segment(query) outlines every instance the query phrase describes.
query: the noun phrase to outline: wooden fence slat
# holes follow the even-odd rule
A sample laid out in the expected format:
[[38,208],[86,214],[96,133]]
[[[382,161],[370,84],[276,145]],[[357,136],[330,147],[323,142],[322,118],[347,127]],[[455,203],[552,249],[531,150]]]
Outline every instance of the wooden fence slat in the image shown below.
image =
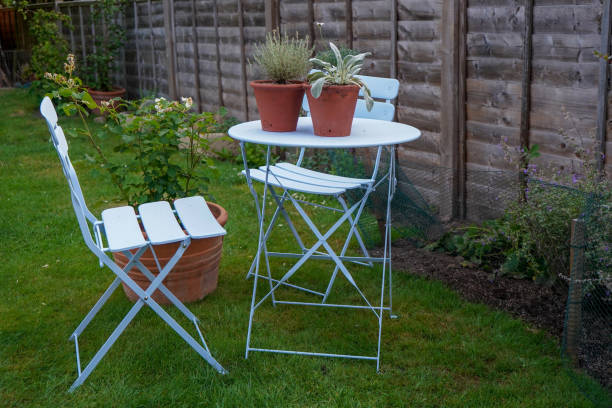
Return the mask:
[[138,76],[138,88],[139,96],[142,96],[142,85],[141,66],[140,49],[138,17],[138,9],[137,2],[133,0],[134,24],[136,52],[137,78]]
[[314,19],[314,0],[307,0],[307,9],[308,11],[307,16],[308,30],[311,43],[310,42],[311,46],[315,44],[315,35],[316,35],[314,27],[315,20]]
[[82,7],[78,7],[79,12],[80,30],[81,44],[81,48],[82,60],[81,64],[85,64],[86,54],[86,45],[85,40],[84,25]]
[[[398,0],[391,0],[391,21],[392,25],[391,36],[391,51],[390,56],[391,60],[390,69],[390,78],[397,78],[398,72],[397,44],[398,36]],[[396,102],[397,105],[397,99]]]
[[218,9],[217,0],[213,0],[213,20],[215,35],[216,59],[216,70],[218,90],[218,100],[219,106],[225,106],[223,93],[223,89],[221,67],[220,39],[219,30],[219,26]]
[[279,0],[265,0],[264,9],[265,7],[265,23],[266,33],[271,32],[279,28]]
[[353,19],[352,0],[345,0],[345,24],[346,24],[345,28],[346,32],[345,31],[346,41],[347,47],[351,49],[353,48]]
[[529,144],[530,114],[531,110],[531,91],[532,69],[533,47],[533,32],[534,10],[534,0],[525,0],[525,22],[523,40],[523,65],[522,76],[521,109],[520,134],[520,146],[524,149],[529,149]]
[[174,36],[174,27],[173,0],[163,0],[164,21],[166,56],[166,67],[168,74],[168,95],[171,100],[177,100],[176,70],[175,59],[176,58]]
[[72,7],[68,5],[68,15],[73,26],[73,27],[70,31],[70,39],[71,49],[71,53],[74,54],[76,53],[76,47],[74,33],[74,28],[72,12]]
[[[122,70],[122,78],[123,88],[127,90],[127,71],[126,62],[125,43],[121,48],[120,54]],[[119,19],[119,23],[122,27],[126,27],[125,14],[124,12],[120,12]],[[106,26],[104,23],[104,29],[106,32]],[[140,93],[140,88],[139,91]]]
[[196,0],[192,0],[191,4],[192,10],[192,34],[193,38],[192,41],[193,45],[194,77],[194,83],[195,87],[197,108],[199,112],[202,112],[202,106],[200,90],[200,81],[199,58],[199,48],[197,28],[197,9]]
[[[598,141],[601,157],[598,161],[598,168],[600,171],[604,168],[606,159],[605,158],[607,135],[608,103],[609,78],[608,61],[601,59],[599,63],[598,103],[597,110],[596,141]],[[601,54],[610,55],[611,18],[612,8],[612,0],[605,0],[601,25]]]
[[249,121],[248,103],[248,92],[247,85],[246,64],[245,42],[244,27],[244,13],[242,0],[237,0],[238,10],[239,35],[240,47],[241,76],[243,107],[246,119],[246,121]]
[[148,16],[149,21],[150,39],[151,58],[153,78],[153,85],[155,90],[157,90],[157,78],[156,59],[155,55],[154,36],[152,17],[152,7],[151,0],[147,0]]

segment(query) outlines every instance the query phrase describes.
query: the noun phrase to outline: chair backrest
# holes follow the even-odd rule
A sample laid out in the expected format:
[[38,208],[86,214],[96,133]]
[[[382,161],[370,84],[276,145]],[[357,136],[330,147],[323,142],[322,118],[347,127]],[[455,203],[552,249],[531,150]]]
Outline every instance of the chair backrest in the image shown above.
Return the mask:
[[88,245],[93,242],[87,221],[94,223],[98,221],[94,215],[87,208],[79,181],[68,154],[68,147],[63,130],[57,123],[58,119],[54,106],[49,98],[45,97],[42,102],[40,108],[40,112],[45,119],[50,132],[52,141],[60,160],[64,174],[67,180],[70,190],[74,209],[85,240]]
[[[373,98],[386,100],[385,102],[375,101],[371,111],[367,110],[363,98],[363,91],[360,91],[355,111],[354,117],[376,119],[389,121],[393,120],[395,112],[395,105],[390,102],[397,97],[399,90],[399,81],[396,79],[361,75],[357,75],[369,88]],[[302,107],[310,116],[310,111],[306,96],[304,96]]]

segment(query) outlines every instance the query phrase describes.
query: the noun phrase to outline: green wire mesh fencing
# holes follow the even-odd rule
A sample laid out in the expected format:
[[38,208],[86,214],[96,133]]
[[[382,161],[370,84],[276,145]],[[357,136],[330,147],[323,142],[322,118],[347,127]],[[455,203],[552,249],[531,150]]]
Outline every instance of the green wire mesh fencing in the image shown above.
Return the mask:
[[[569,372],[581,391],[598,407],[612,407],[611,394],[604,390],[612,391],[612,206],[609,200],[567,186],[526,178],[522,182],[516,171],[472,171],[466,173],[465,216],[473,222],[496,219],[505,221],[511,230],[502,232],[495,239],[503,240],[506,233],[511,234],[514,227],[524,235],[512,241],[520,243],[518,248],[512,248],[509,240],[502,245],[505,260],[499,269],[515,277],[533,279],[537,285],[550,285],[555,298],[542,300],[551,303],[550,309],[558,309],[558,333],[562,335],[562,352]],[[396,169],[398,186],[391,205],[392,221],[392,239],[406,239],[418,246],[422,246],[452,231],[453,225],[442,221],[442,213],[451,196],[449,180],[453,177],[451,169],[441,167],[409,164],[404,161]],[[345,176],[366,178],[371,175],[373,155],[356,155],[352,150],[315,151],[305,158],[304,166]],[[366,245],[371,248],[382,245],[388,184],[383,180],[371,195],[359,223],[359,229]],[[378,177],[379,181],[388,171],[390,155],[386,149],[382,154]],[[348,192],[348,201],[353,202],[359,199],[361,192]]]
[[612,407],[612,396],[597,390],[587,376],[595,378],[608,390],[612,390],[612,241],[612,207],[609,202],[602,202],[595,197],[591,197],[583,214],[572,222],[570,265],[569,273],[560,275],[569,285],[562,349],[569,372],[584,394],[598,407]]

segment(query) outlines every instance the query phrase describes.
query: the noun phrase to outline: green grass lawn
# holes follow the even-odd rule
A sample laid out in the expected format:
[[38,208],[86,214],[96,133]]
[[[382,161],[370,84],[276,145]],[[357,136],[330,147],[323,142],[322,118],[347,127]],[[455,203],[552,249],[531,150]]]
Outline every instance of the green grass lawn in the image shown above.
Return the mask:
[[[1,407],[172,406],[284,407],[323,406],[360,407],[591,407],[565,372],[556,340],[502,312],[464,301],[441,283],[424,280],[399,271],[394,274],[394,305],[400,319],[383,321],[382,370],[377,375],[374,362],[254,353],[245,361],[244,354],[252,281],[244,278],[256,249],[257,225],[253,202],[235,164],[219,163],[219,175],[210,183],[211,194],[230,213],[217,291],[189,308],[201,319],[203,331],[216,359],[230,372],[219,376],[150,310],[143,309],[81,388],[72,394],[66,392],[76,377],[74,347],[69,335],[115,276],[107,269],[98,268],[97,259],[85,248],[72,208],[65,179],[45,125],[37,110],[37,102],[21,90],[2,90],[0,94],[0,403]],[[375,354],[377,325],[372,312],[265,305],[255,313],[252,347],[275,347],[335,353]],[[84,156],[90,150],[85,140],[70,138],[71,157],[79,174],[88,204],[95,214],[117,203],[117,192],[104,176],[95,176]],[[84,365],[132,305],[119,289],[79,339]],[[323,288],[332,268],[330,263],[309,262],[297,282]],[[379,283],[380,269],[357,268],[355,277],[372,297]],[[270,248],[291,249],[286,228],[270,238]],[[332,301],[356,297],[346,284],[337,284]],[[289,264],[285,260],[271,263],[278,278]],[[277,297],[307,299],[291,290],[282,290]],[[194,329],[171,308],[167,308],[188,331]],[[329,221],[318,209],[313,217]],[[65,128],[74,122],[60,117]]]

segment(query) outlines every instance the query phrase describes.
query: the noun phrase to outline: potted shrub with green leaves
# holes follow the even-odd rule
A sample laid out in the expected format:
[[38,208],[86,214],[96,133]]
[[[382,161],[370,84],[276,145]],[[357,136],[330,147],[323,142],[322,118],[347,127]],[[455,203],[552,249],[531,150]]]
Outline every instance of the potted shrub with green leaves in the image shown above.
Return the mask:
[[250,84],[254,91],[263,130],[282,132],[292,131],[296,129],[300,108],[304,93],[304,79],[310,68],[309,58],[314,50],[308,45],[308,37],[300,40],[297,35],[293,38],[274,31],[268,34],[264,43],[256,46],[254,60],[265,73],[268,79],[252,81]]
[[[216,114],[211,112],[191,113],[192,98],[182,98],[180,102],[158,98],[154,99],[146,98],[142,100],[124,102],[115,107],[108,103],[102,110],[109,118],[105,126],[110,133],[120,137],[121,141],[114,149],[121,154],[121,159],[106,166],[111,175],[121,184],[129,203],[134,205],[145,202],[167,200],[196,195],[206,195],[210,172],[214,170],[214,163],[208,154],[210,141],[203,135],[216,132],[219,127]],[[203,239],[193,239],[191,244],[164,283],[182,302],[190,302],[199,300],[216,289],[223,242],[223,236]],[[177,243],[156,246],[155,250],[161,265],[165,265],[176,251]],[[208,201],[208,206],[219,223],[224,227],[228,218],[227,210],[217,204]],[[145,288],[151,283],[136,267],[128,273],[141,287]],[[155,260],[149,251],[140,258],[147,268],[157,275],[158,271]],[[152,297],[164,305],[170,302],[158,290]],[[118,253],[113,255],[120,266],[127,264],[128,260],[123,254]],[[124,291],[130,300],[136,301],[139,297],[124,285]]]
[[[223,114],[204,112],[199,114],[191,112],[192,98],[182,98],[181,102],[167,100],[163,98],[147,98],[135,101],[116,100],[112,102],[103,102],[98,108],[109,117],[104,128],[96,134],[86,119],[90,111],[97,106],[79,79],[71,76],[74,69],[74,57],[69,56],[65,75],[48,73],[44,76],[59,85],[52,95],[60,100],[59,108],[69,116],[77,114],[82,120],[82,127],[76,130],[76,135],[87,137],[95,152],[95,157],[87,156],[89,160],[95,162],[111,176],[111,180],[118,188],[122,199],[131,205],[160,200],[172,200],[182,197],[207,194],[208,175],[214,170],[214,163],[208,155],[209,141],[203,135],[216,132],[223,128]],[[164,283],[182,302],[189,302],[201,299],[216,288],[218,280],[218,268],[222,251],[223,237],[194,239],[191,244]],[[176,244],[155,246],[155,250],[161,265],[165,265],[176,250]],[[113,148],[116,153],[110,158],[99,143],[99,137],[118,136],[119,140]],[[228,212],[217,204],[208,202],[209,208],[221,225],[226,225]],[[158,274],[157,264],[148,250],[140,259],[152,273]],[[135,268],[128,273],[142,288],[148,287],[150,281]],[[157,290],[152,297],[160,303],[168,303],[168,299]],[[120,266],[127,264],[124,254],[114,253],[115,258]],[[127,295],[133,302],[138,298],[130,289],[124,286]]]
[[94,3],[92,17],[96,21],[100,23],[104,28],[101,32],[97,32],[94,38],[94,48],[87,56],[83,73],[88,90],[94,100],[99,104],[103,101],[108,101],[114,98],[123,97],[127,94],[125,89],[113,83],[113,74],[116,68],[116,61],[125,40],[125,30],[119,22],[118,17],[123,12],[124,0],[99,0]]
[[306,92],[312,118],[315,136],[346,136],[350,135],[355,107],[360,90],[362,90],[367,109],[371,110],[374,102],[370,95],[370,91],[365,83],[355,76],[361,70],[364,59],[371,53],[363,53],[356,55],[347,55],[343,58],[337,47],[330,41],[330,47],[337,62],[333,64],[316,58],[309,59],[318,70],[309,74]]

